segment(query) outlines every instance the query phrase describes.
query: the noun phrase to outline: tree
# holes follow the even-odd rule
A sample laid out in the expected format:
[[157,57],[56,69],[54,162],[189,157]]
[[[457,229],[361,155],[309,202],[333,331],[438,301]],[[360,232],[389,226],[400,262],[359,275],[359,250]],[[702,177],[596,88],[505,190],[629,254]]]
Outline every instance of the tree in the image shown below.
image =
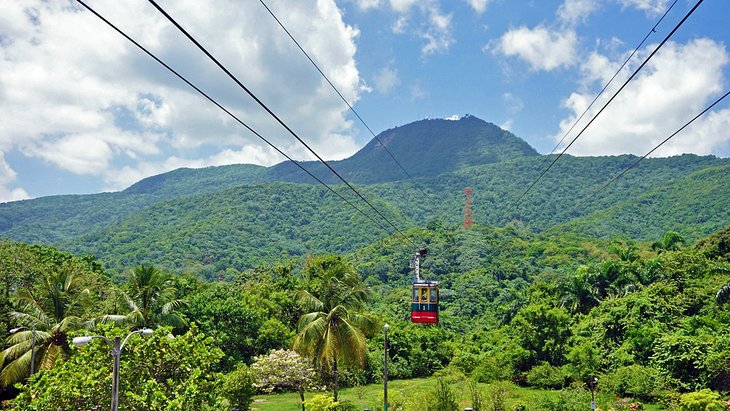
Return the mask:
[[[70,353],[67,334],[82,327],[85,312],[91,301],[89,289],[85,287],[83,275],[73,269],[68,265],[48,275],[39,295],[35,296],[30,289],[23,287],[18,290],[15,299],[19,309],[10,313],[10,317],[19,325],[29,329],[13,334],[7,340],[10,347],[0,353],[0,364],[5,365],[0,374],[0,383],[7,386],[28,377],[30,373],[31,349],[35,333],[35,353],[36,369],[51,369],[58,359],[67,359]],[[31,331],[32,326],[36,332]]]
[[667,231],[663,236],[661,240],[657,241],[652,244],[651,248],[659,253],[666,251],[676,251],[681,248],[681,244],[685,244],[685,240],[683,236],[677,232],[673,231]]
[[186,301],[175,298],[176,292],[173,279],[152,265],[143,264],[132,269],[127,285],[127,290],[123,295],[128,306],[131,311],[125,315],[107,315],[102,318],[106,322],[111,321],[119,323],[127,323],[136,326],[150,328],[154,325],[168,325],[179,328],[188,324],[175,310],[186,305]]
[[360,312],[369,297],[369,293],[350,263],[338,256],[311,257],[306,263],[305,272],[310,282],[310,290],[301,290],[298,294],[298,299],[308,312],[301,316],[298,325],[298,332],[293,345],[294,350],[312,359],[315,365],[332,372],[334,387],[334,401],[338,399],[338,363],[364,366],[366,354],[365,336],[363,332],[374,328],[376,322]]
[[266,356],[262,356],[256,357],[254,362],[251,367],[255,379],[254,386],[268,393],[278,390],[287,389],[292,389],[299,393],[302,406],[302,411],[304,411],[305,391],[318,388],[317,383],[317,375],[315,370],[309,362],[294,351],[286,350],[273,350]]
[[[125,346],[120,365],[120,409],[137,411],[198,410],[221,410],[218,398],[219,374],[211,371],[217,366],[223,354],[211,338],[204,335],[193,325],[186,334],[170,338],[170,328],[157,329],[150,337],[133,336]],[[90,410],[109,409],[111,396],[112,366],[109,346],[100,341],[95,340],[81,348],[76,349],[72,357],[61,365],[30,380],[29,384],[22,387],[20,395],[11,403],[18,409],[30,411],[57,410]],[[94,332],[109,337],[123,336],[129,332],[109,324],[102,324]]]
[[589,267],[585,266],[581,266],[573,275],[568,276],[561,280],[560,284],[560,288],[562,296],[561,300],[561,304],[573,313],[581,313],[586,314],[593,307],[597,305],[599,301],[596,295],[596,288],[591,284],[590,277]]

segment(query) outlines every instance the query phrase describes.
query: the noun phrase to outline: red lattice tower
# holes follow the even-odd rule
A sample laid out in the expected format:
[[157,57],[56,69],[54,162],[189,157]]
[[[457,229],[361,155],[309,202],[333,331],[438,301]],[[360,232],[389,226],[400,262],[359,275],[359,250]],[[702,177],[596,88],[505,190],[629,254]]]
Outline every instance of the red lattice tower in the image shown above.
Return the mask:
[[463,214],[464,218],[464,228],[469,229],[474,222],[474,214],[472,204],[471,194],[473,190],[470,188],[466,188],[464,191],[466,195],[466,200]]

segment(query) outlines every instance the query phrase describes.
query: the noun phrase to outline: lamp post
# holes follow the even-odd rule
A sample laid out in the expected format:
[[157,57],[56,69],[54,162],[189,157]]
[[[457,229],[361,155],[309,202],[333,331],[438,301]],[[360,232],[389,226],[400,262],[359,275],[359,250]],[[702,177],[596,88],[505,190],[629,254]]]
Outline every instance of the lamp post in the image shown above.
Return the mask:
[[123,341],[121,341],[121,337],[115,337],[113,342],[103,336],[88,336],[77,337],[73,339],[73,344],[78,347],[82,347],[88,343],[93,339],[103,339],[111,348],[111,353],[113,357],[113,377],[112,386],[111,409],[113,411],[118,411],[119,375],[120,359],[122,351],[129,338],[133,335],[138,333],[144,336],[148,336],[154,333],[152,329],[143,328],[143,329],[134,331],[127,335]]
[[388,336],[389,325],[386,323],[383,328],[384,334],[384,367],[383,371],[384,383],[384,411],[388,411],[388,390],[387,386],[388,380]]
[[[31,357],[30,372],[30,376],[34,375],[35,365],[35,352],[36,332],[35,325],[31,325],[30,329],[32,333]],[[9,330],[10,334],[14,334],[19,331],[23,330],[27,330],[30,328],[23,326],[15,328]]]
[[592,399],[591,404],[591,409],[594,410],[597,408],[596,405],[594,393],[596,386],[598,382],[598,378],[597,377],[593,377],[589,380],[589,384],[590,386]]

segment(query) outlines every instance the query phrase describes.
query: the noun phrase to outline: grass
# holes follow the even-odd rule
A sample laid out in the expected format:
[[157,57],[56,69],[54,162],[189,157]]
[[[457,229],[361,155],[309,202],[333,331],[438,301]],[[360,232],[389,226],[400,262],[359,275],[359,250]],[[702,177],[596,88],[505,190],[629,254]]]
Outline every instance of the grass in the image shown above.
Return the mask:
[[[519,387],[511,384],[500,384],[504,389],[505,404],[510,411],[519,403],[525,404],[529,410],[537,410],[544,409],[544,404],[547,400],[555,403],[565,401],[581,401],[586,403],[585,409],[590,409],[590,393],[585,391],[566,392]],[[425,410],[428,395],[434,388],[436,384],[436,378],[418,379],[389,381],[389,401],[391,411],[397,403],[405,404],[405,410]],[[373,411],[382,410],[383,392],[383,384],[373,384],[364,386],[341,389],[339,394],[340,400],[348,401],[354,404],[358,410],[369,409]],[[294,411],[301,410],[298,393],[285,393],[281,394],[256,396],[250,410],[261,411]],[[471,406],[470,393],[467,381],[454,381],[451,386],[458,400],[460,409]],[[612,396],[605,394],[596,397],[599,408],[605,410],[615,406],[616,401]],[[494,390],[494,386],[487,384],[479,384],[479,389],[483,394],[486,402],[487,393]],[[657,404],[644,404],[644,411],[656,411],[664,409]],[[320,393],[312,392],[307,392],[304,399],[308,400]]]

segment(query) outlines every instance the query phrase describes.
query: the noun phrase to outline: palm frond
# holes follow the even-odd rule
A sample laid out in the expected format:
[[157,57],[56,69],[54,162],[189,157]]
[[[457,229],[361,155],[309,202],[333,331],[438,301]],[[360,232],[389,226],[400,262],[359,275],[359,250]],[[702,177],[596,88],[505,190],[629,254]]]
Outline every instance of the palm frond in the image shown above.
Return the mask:
[[167,314],[171,313],[179,308],[184,308],[188,306],[188,305],[187,301],[181,299],[177,299],[169,302],[163,305],[161,310],[162,314]]
[[29,376],[30,372],[31,353],[29,349],[22,355],[18,357],[6,365],[0,372],[0,383],[4,386],[10,386],[25,379]]
[[129,316],[125,315],[105,315],[101,317],[101,322],[102,324],[113,323],[118,325],[122,325],[126,323]]
[[314,311],[321,311],[324,307],[324,303],[318,298],[306,290],[299,290],[296,295],[297,299],[307,310]]

